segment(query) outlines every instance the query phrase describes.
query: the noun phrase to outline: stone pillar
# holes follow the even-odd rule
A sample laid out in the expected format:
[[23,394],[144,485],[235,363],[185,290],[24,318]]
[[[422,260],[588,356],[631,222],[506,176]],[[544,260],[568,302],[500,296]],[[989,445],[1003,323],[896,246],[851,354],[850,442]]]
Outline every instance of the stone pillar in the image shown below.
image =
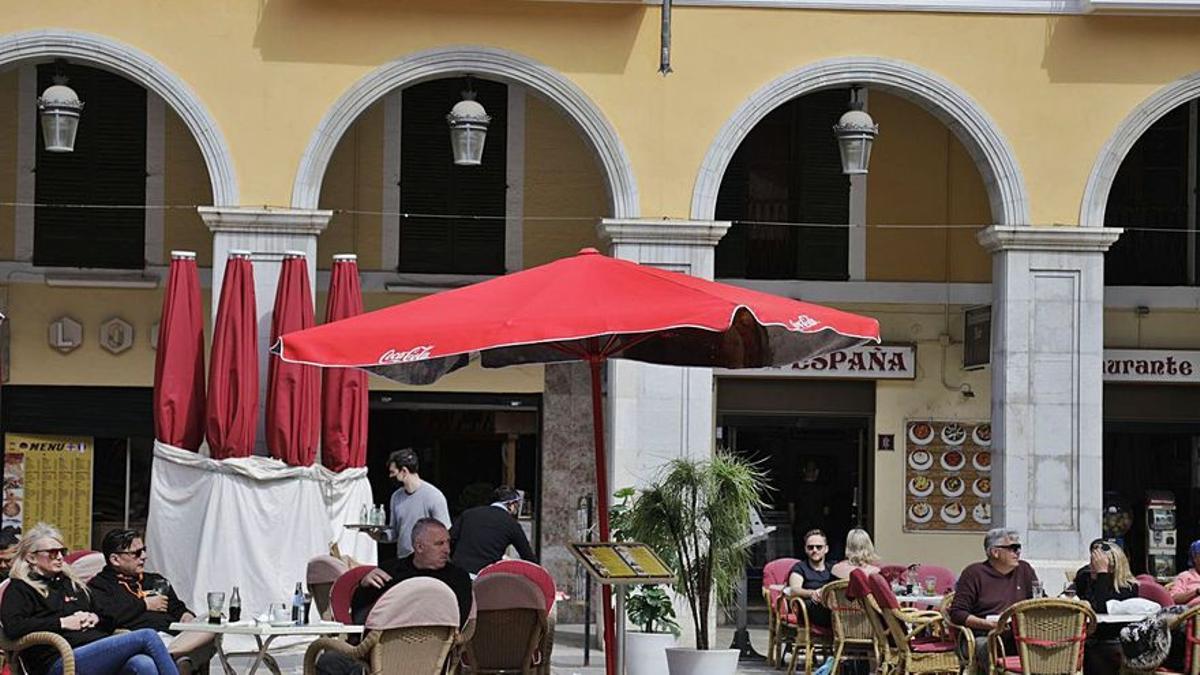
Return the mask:
[[1072,570],[1086,555],[1088,542],[1100,535],[1102,515],[1102,388],[1104,253],[1122,231],[1108,228],[993,226],[978,234],[980,243],[993,254],[992,366],[992,416],[995,457],[993,465],[993,524],[1018,530],[1026,543],[1023,555],[1036,568],[1049,593],[1055,594],[1064,582],[1063,570]]
[[225,267],[230,250],[250,250],[254,273],[256,310],[258,318],[260,408],[255,453],[267,455],[264,429],[265,420],[267,361],[273,305],[283,254],[290,251],[303,252],[307,260],[309,277],[315,301],[317,238],[329,223],[333,211],[250,207],[199,207],[198,211],[213,234],[212,317],[215,322]]

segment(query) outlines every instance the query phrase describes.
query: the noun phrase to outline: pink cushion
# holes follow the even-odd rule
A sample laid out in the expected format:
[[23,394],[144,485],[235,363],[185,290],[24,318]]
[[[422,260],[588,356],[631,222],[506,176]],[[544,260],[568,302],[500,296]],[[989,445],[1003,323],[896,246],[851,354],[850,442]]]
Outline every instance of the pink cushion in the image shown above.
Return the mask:
[[889,582],[898,580],[907,569],[906,565],[879,563],[880,574]]
[[332,583],[349,569],[346,563],[340,559],[327,555],[319,555],[309,560],[306,567],[306,581],[307,585]]
[[474,589],[478,611],[514,609],[534,609],[544,612],[544,599],[542,591],[531,581],[524,576],[505,573],[494,573],[476,579]]
[[899,609],[900,605],[888,581],[880,574],[873,574],[868,577],[871,594],[881,609]]
[[1148,575],[1140,575],[1137,577],[1138,589],[1138,597],[1150,600],[1157,603],[1163,607],[1169,607],[1175,604],[1174,600],[1164,587],[1157,582],[1154,578]]
[[850,572],[849,582],[846,593],[848,599],[852,600],[858,600],[866,598],[870,593],[869,579],[866,573],[860,568],[855,568]]
[[795,558],[781,558],[770,561],[763,567],[763,586],[787,584],[790,571],[799,560]]
[[75,562],[69,563],[70,568],[76,573],[84,584],[88,583],[95,576],[105,567],[106,563],[105,559],[102,553],[93,551],[89,551],[76,558]]
[[914,652],[923,653],[940,653],[954,651],[957,645],[952,641],[929,640],[927,641],[914,641],[910,643],[910,647]]
[[84,549],[84,550],[69,551],[64,558],[64,562],[67,564],[73,564],[74,562],[87,555],[99,552]]
[[954,572],[946,567],[936,565],[920,564],[916,570],[917,578],[917,583],[923,586],[927,577],[934,577],[936,580],[936,589],[935,594],[944,594],[954,590],[956,583],[956,578]]
[[997,665],[1001,667],[1003,670],[1013,672],[1022,672],[1022,669],[1019,656],[1009,656],[997,660]]
[[341,575],[333,584],[330,595],[330,609],[334,620],[346,624],[353,623],[350,606],[353,594],[363,576],[376,567],[367,565],[353,568]]
[[419,626],[446,626],[458,628],[460,618],[456,596],[447,584],[436,579],[425,577],[416,577],[402,581],[385,592],[374,605],[366,618],[365,627],[373,629],[401,628]]
[[482,577],[497,573],[515,574],[525,577],[538,586],[545,600],[545,609],[548,614],[554,606],[557,591],[555,583],[552,577],[546,569],[532,562],[521,560],[501,560],[484,568],[479,572],[478,577]]

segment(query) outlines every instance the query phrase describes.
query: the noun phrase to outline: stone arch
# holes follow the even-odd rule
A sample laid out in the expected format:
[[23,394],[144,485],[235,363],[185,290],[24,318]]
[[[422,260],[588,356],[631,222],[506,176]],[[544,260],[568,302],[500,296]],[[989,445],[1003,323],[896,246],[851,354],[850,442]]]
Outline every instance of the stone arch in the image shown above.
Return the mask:
[[180,117],[195,139],[204,158],[211,184],[214,206],[232,206],[238,203],[238,188],[233,159],[226,141],[215,121],[192,89],[181,79],[152,57],[128,45],[101,35],[56,29],[46,29],[0,36],[0,67],[23,61],[64,58],[94,66],[122,75],[162,98]]
[[1030,223],[1027,190],[1014,154],[1002,132],[981,106],[954,84],[917,66],[904,62],[872,57],[847,57],[826,60],[803,66],[776,79],[752,94],[725,123],[710,146],[701,166],[694,189],[691,211],[692,218],[710,220],[714,217],[719,187],[730,160],[751,129],[774,109],[790,100],[817,90],[858,84],[885,91],[916,103],[947,125],[963,143],[975,162],[987,187],[994,224],[1026,225]]
[[1103,227],[1108,199],[1117,173],[1128,153],[1143,134],[1154,124],[1171,110],[1200,96],[1200,71],[1188,75],[1165,86],[1143,101],[1128,114],[1102,148],[1094,164],[1086,184],[1082,200],[1079,224],[1086,227]]
[[434,49],[411,54],[381,66],[361,79],[339,98],[318,125],[300,162],[294,186],[292,204],[294,208],[317,208],[322,180],[337,143],[360,114],[391,91],[427,80],[467,73],[523,86],[553,103],[568,116],[590,143],[604,171],[613,216],[619,218],[638,217],[640,208],[635,178],[628,156],[614,129],[594,102],[577,86],[554,69],[507,50],[469,46]]

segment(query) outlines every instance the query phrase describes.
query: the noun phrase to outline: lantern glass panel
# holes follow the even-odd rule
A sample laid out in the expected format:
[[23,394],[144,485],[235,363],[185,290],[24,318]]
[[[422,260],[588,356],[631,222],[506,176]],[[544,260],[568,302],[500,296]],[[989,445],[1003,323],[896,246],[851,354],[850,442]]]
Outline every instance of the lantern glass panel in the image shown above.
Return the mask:
[[50,152],[73,152],[79,120],[78,114],[60,110],[50,110],[41,111],[41,123],[46,150]]
[[460,165],[473,166],[480,165],[486,138],[486,128],[479,126],[464,124],[451,129],[451,141],[455,164]]

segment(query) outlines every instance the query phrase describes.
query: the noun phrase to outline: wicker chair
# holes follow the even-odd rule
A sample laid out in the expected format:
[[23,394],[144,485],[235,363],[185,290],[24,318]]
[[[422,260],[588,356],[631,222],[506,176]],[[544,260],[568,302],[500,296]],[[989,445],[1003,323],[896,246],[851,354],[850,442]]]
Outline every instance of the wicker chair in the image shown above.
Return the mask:
[[789,675],[794,675],[799,661],[799,650],[804,649],[804,675],[812,675],[814,658],[819,653],[830,655],[833,651],[833,632],[831,628],[815,624],[810,620],[806,603],[799,597],[786,597],[785,611],[781,613],[779,635],[791,635],[791,657],[788,668]]
[[313,642],[305,652],[304,675],[315,675],[317,660],[326,651],[341,654],[365,666],[370,674],[409,675],[440,675],[458,634],[459,614],[457,599],[448,586],[437,579],[419,577],[404,580],[384,593],[372,608],[365,622],[367,630],[358,646],[338,638],[322,637]]
[[313,601],[320,617],[324,620],[328,620],[332,618],[330,607],[330,596],[333,584],[340,577],[347,572],[349,568],[343,560],[329,555],[318,555],[309,560],[306,567],[306,583],[313,597]]
[[551,661],[556,623],[556,604],[557,588],[553,578],[546,569],[532,562],[521,560],[501,560],[480,570],[479,577],[497,573],[509,573],[524,576],[539,587],[545,600],[547,619],[546,630],[539,648],[540,662],[537,671],[538,675],[551,675]]
[[[35,646],[48,646],[57,650],[62,660],[62,675],[76,675],[74,654],[70,646],[63,637],[55,633],[47,631],[39,631],[28,634],[17,640],[9,640],[0,629],[0,649],[3,653],[5,661],[11,668],[12,675],[22,675],[26,672],[20,659],[20,655],[22,651]],[[0,603],[10,581],[5,579],[0,585]]]
[[533,675],[539,670],[541,662],[539,648],[546,630],[545,602],[542,591],[532,582],[524,576],[506,573],[495,573],[477,578],[475,583],[476,615],[474,636],[466,643],[463,656],[463,672],[476,674],[489,673],[520,673],[524,675]]
[[830,610],[832,616],[833,646],[833,656],[832,675],[838,675],[842,660],[848,649],[853,657],[869,659],[878,664],[879,656],[876,641],[876,637],[866,611],[861,603],[849,597],[849,581],[837,581],[825,585],[821,590],[822,603]]
[[332,585],[330,593],[330,612],[334,620],[344,624],[350,624],[354,623],[351,613],[351,601],[355,590],[364,576],[376,567],[365,565],[352,568],[337,578]]
[[[1097,623],[1095,613],[1088,604],[1076,600],[1053,598],[1043,598],[1018,602],[1003,612],[997,622],[997,627],[987,634],[991,673],[998,675],[1013,672],[1031,675],[1074,673],[1081,675],[1083,670],[1084,642]],[[1011,628],[1017,654],[1013,655],[1006,654],[1002,635]]]
[[769,666],[776,667],[782,665],[782,648],[785,636],[783,631],[787,630],[783,623],[783,617],[787,614],[785,597],[782,591],[771,590],[770,586],[786,586],[791,569],[799,561],[794,558],[781,558],[769,562],[764,566],[762,578],[762,595],[768,610],[768,646],[767,661]]
[[967,629],[952,625],[940,612],[900,607],[888,581],[878,574],[873,574],[868,578],[871,595],[868,601],[878,614],[878,619],[867,618],[873,622],[880,622],[885,633],[886,640],[880,668],[884,672],[897,672],[906,674],[970,672],[973,667],[973,655],[969,649],[964,659],[957,648],[957,639],[970,637]]

